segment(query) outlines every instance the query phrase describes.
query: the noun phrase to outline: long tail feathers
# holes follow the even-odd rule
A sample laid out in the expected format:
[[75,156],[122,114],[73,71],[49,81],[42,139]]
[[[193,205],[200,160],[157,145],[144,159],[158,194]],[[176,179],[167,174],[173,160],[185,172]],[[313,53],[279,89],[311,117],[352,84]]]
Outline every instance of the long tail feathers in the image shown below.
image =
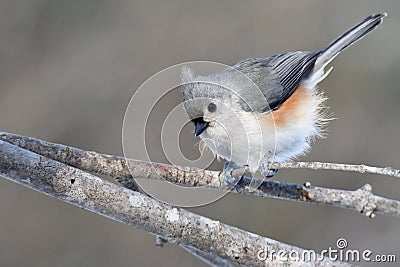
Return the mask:
[[355,43],[361,39],[365,36],[370,32],[377,28],[382,22],[384,17],[388,15],[385,13],[379,13],[377,14],[371,15],[347,31],[331,43],[330,43],[326,49],[322,51],[315,64],[314,71],[317,72],[322,69],[328,64],[342,51]]

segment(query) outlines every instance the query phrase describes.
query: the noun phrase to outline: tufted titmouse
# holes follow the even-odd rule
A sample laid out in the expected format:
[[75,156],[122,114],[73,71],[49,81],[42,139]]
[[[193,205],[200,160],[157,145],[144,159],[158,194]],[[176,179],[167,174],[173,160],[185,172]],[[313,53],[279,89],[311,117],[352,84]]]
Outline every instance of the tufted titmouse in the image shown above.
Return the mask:
[[271,162],[283,162],[302,155],[310,149],[310,142],[317,137],[322,137],[323,128],[327,120],[324,103],[325,99],[321,92],[317,91],[316,86],[328,75],[332,68],[325,71],[324,68],[341,52],[362,38],[381,24],[387,13],[379,13],[368,17],[347,31],[322,50],[310,52],[291,52],[277,55],[267,58],[252,58],[244,60],[225,70],[205,76],[195,76],[190,68],[184,67],[181,74],[181,87],[185,111],[195,126],[195,135],[200,137],[216,156],[221,157],[227,160],[222,175],[226,182],[233,184],[236,180],[231,176],[232,170],[246,166],[251,173],[258,171],[265,176],[270,177],[274,175],[277,170],[267,168]]

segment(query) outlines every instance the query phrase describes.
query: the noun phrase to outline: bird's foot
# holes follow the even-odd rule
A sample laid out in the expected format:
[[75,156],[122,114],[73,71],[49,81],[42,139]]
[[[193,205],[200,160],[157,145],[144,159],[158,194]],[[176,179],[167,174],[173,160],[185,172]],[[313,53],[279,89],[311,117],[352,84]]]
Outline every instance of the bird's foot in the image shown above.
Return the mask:
[[277,173],[279,169],[272,169],[268,167],[271,165],[271,162],[266,163],[268,164],[263,164],[261,165],[259,170],[262,175],[267,178],[271,178]]
[[267,169],[265,173],[262,174],[267,178],[271,178],[275,176],[274,175],[277,173],[279,169]]
[[240,168],[235,166],[234,164],[230,162],[226,162],[222,171],[221,170],[220,178],[221,176],[223,182],[226,184],[230,186],[236,186],[236,185],[243,177],[248,168],[248,166],[240,167]]

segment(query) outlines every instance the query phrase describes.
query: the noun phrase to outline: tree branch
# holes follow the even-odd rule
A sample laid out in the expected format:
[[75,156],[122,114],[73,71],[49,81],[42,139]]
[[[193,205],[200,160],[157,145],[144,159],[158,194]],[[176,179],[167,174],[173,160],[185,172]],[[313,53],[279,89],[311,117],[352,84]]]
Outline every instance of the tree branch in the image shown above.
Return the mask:
[[331,170],[352,172],[376,174],[395,177],[396,178],[400,178],[400,169],[395,169],[389,166],[385,167],[375,167],[362,164],[358,165],[350,164],[332,163],[320,162],[286,162],[284,163],[277,163],[271,164],[271,168],[275,168],[280,169],[278,168],[291,169],[301,169],[324,170]]
[[[313,186],[306,186],[270,180],[260,181],[260,187],[256,189],[251,187],[251,178],[245,177],[232,189],[220,181],[219,172],[187,167],[180,167],[164,164],[147,162],[129,159],[123,157],[107,155],[87,151],[59,144],[55,144],[37,139],[8,133],[0,132],[0,139],[49,158],[91,173],[112,177],[126,187],[132,189],[137,189],[135,182],[132,175],[136,178],[163,179],[176,184],[196,186],[203,186],[207,188],[222,190],[230,190],[236,193],[275,198],[320,204],[355,210],[373,219],[376,213],[400,217],[400,201],[385,198],[373,194],[371,186],[367,184],[360,188],[353,191],[333,189]],[[389,167],[379,168],[362,165],[310,162],[294,162],[289,163],[274,164],[273,167],[290,168],[331,169],[347,171],[357,171],[363,173],[373,173],[397,177],[400,171]]]
[[[258,259],[257,255],[261,248],[268,251],[274,250],[295,251],[300,255],[305,251],[299,248],[281,243],[210,219],[158,201],[146,195],[121,187],[78,169],[72,167],[0,140],[0,175],[8,179],[58,199],[143,230],[147,232],[165,237],[169,242],[181,244],[185,246],[211,255],[215,255],[230,262],[248,266],[265,266],[265,262]],[[333,262],[324,257],[323,261],[307,262],[302,261],[290,262],[290,266],[352,266],[346,263]]]

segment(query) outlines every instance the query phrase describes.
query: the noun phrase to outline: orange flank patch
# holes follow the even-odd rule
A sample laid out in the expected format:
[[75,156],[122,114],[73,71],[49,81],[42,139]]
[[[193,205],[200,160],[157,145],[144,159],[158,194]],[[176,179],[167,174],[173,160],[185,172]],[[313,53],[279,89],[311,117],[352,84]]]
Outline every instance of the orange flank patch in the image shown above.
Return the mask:
[[310,96],[307,92],[307,88],[303,86],[299,86],[291,96],[276,110],[272,112],[272,116],[274,120],[276,126],[279,127],[284,126],[291,121],[296,120],[300,118],[305,115],[302,106],[307,105],[309,100]]

